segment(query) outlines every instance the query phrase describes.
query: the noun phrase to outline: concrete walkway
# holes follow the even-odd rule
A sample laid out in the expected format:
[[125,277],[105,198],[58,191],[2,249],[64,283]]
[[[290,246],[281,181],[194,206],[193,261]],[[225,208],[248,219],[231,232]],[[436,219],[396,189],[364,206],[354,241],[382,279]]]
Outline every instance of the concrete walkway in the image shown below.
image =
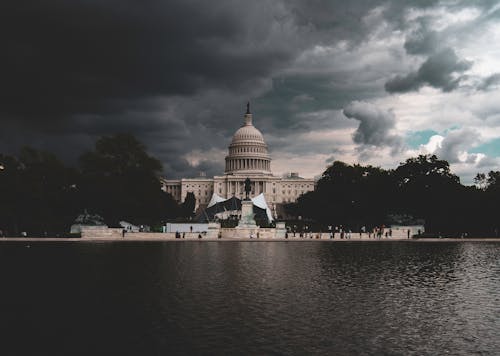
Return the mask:
[[320,239],[314,238],[309,238],[289,237],[288,239],[282,238],[242,238],[201,238],[203,239],[193,238],[177,239],[169,237],[157,237],[153,236],[149,237],[139,237],[135,238],[132,234],[127,234],[125,238],[111,238],[107,237],[99,238],[55,238],[49,237],[45,238],[29,237],[10,237],[0,238],[0,242],[75,242],[89,243],[96,242],[123,242],[128,241],[132,242],[143,241],[148,241],[152,242],[157,241],[171,242],[202,241],[225,241],[229,242],[242,241],[248,241],[257,242],[261,241],[269,242],[271,241],[276,242],[280,241],[285,242],[289,241],[296,242],[336,242],[340,243],[359,242],[395,242],[393,241],[421,242],[500,242],[500,238],[414,238],[410,239],[396,238],[386,238],[376,239],[364,237],[360,238],[342,239],[338,238],[332,239],[325,237]]

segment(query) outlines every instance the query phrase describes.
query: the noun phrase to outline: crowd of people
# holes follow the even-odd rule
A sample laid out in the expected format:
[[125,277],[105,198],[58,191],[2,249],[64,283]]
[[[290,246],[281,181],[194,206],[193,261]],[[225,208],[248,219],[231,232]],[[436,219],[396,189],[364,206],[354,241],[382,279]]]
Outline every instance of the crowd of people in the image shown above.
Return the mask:
[[[393,238],[393,231],[391,227],[387,227],[384,225],[380,226],[376,226],[371,229],[368,229],[364,226],[361,227],[358,232],[360,240],[364,235],[371,239]],[[297,231],[296,225],[292,229],[288,228],[284,238],[287,238],[291,236],[300,238],[321,239],[323,235],[322,230],[318,233],[309,232],[308,226],[304,226],[304,228]],[[354,234],[352,230],[341,225],[337,226],[330,226],[328,228],[328,238],[333,239],[337,238],[344,239],[352,239]],[[407,239],[408,239],[412,236],[410,228],[405,231]]]

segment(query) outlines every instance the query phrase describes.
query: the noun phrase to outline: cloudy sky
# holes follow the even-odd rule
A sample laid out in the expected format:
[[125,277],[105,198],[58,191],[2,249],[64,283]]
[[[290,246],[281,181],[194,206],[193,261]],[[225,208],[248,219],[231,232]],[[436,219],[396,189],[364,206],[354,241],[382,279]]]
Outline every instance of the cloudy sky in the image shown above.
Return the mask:
[[476,173],[500,169],[500,2],[491,0],[346,1],[342,0],[171,1],[137,0],[15,0],[0,4],[0,153],[16,153],[23,144],[52,151],[71,163],[100,136],[123,132],[133,133],[163,162],[166,177],[193,177],[203,170],[209,175],[222,173],[226,149],[233,133],[242,124],[246,101],[251,100],[254,123],[264,134],[272,155],[274,173],[297,171],[306,177],[317,176],[334,160],[393,168],[409,157],[422,153],[434,153],[450,162],[453,170],[467,184]]

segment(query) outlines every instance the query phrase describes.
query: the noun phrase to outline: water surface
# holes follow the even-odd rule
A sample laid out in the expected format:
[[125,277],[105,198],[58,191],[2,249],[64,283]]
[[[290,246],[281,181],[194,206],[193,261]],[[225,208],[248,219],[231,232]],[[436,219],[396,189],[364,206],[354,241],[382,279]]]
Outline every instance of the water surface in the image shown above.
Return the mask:
[[478,354],[491,355],[500,353],[500,244],[484,242],[380,242],[211,242],[187,241],[181,242],[32,243],[18,242],[0,244],[0,330],[2,355],[51,355],[132,354],[136,355],[195,354],[356,354],[431,355],[442,354],[465,355]]

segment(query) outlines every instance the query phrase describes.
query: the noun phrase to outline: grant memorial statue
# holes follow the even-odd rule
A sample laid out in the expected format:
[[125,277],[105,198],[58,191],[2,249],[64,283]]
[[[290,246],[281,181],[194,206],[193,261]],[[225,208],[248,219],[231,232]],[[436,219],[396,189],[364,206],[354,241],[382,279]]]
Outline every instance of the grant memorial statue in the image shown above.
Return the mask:
[[249,195],[251,191],[251,180],[247,177],[245,181],[244,190],[245,188],[245,198],[241,202],[241,216],[240,220],[238,224],[238,228],[256,228],[257,226],[254,217],[253,207],[253,203],[250,198]]

